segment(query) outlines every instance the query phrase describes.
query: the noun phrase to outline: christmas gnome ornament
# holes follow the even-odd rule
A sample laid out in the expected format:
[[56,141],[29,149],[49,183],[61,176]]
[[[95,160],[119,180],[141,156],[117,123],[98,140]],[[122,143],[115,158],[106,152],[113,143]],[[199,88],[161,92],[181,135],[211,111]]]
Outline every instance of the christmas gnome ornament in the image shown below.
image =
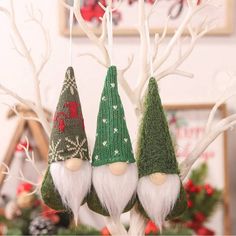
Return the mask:
[[139,209],[145,216],[155,222],[160,228],[165,220],[177,217],[184,212],[187,206],[186,197],[179,175],[178,165],[167,122],[159,94],[156,79],[152,77],[149,81],[148,88],[144,103],[144,112],[140,127],[139,134],[137,157],[137,161],[139,176],[138,188],[137,189]]
[[49,166],[47,170],[42,184],[41,191],[42,197],[46,205],[55,210],[71,210],[77,223],[78,214],[80,206],[84,201],[85,197],[86,197],[91,185],[91,176],[92,168],[89,159],[89,153],[82,112],[82,110],[79,97],[73,68],[69,67],[66,72],[65,78],[59,100],[54,117],[49,149],[48,160]]
[[97,119],[97,132],[94,150],[92,156],[93,175],[92,180],[93,185],[87,202],[90,209],[105,216],[110,216],[117,219],[121,214],[122,212],[127,211],[133,206],[135,190],[136,190],[138,178],[138,174],[131,143],[130,138],[126,124],[123,106],[118,92],[117,75],[117,70],[115,66],[111,66],[108,70],[103,90],[101,97],[99,111]]

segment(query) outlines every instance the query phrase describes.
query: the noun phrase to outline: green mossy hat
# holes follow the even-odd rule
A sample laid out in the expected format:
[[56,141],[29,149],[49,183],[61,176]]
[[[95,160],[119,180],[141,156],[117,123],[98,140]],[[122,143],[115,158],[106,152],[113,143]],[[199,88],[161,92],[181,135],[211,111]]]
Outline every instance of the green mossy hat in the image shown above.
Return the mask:
[[[148,88],[144,103],[144,113],[140,127],[139,134],[139,139],[137,157],[137,162],[139,174],[139,178],[155,173],[175,174],[179,174],[178,165],[168,125],[164,111],[159,94],[158,89],[157,83],[154,77],[149,80]],[[181,184],[179,195],[175,204],[173,208],[167,217],[167,219],[172,219],[177,217],[183,213],[186,210],[187,206],[186,194],[184,189],[182,183]],[[141,205],[142,204],[138,201],[139,208],[141,212],[146,217],[148,217]]]
[[154,173],[179,174],[177,162],[173,145],[166,118],[158,91],[158,87],[155,79],[151,78],[149,81],[147,94],[146,95],[144,105],[144,114],[141,123],[139,133],[138,147],[137,156],[137,162],[139,174],[140,178]]
[[111,66],[108,70],[104,86],[101,97],[99,111],[97,119],[97,134],[96,138],[95,145],[92,157],[92,166],[98,166],[119,162],[124,162],[131,163],[135,162],[134,156],[131,143],[130,138],[126,124],[123,106],[118,92],[117,71],[115,66]]

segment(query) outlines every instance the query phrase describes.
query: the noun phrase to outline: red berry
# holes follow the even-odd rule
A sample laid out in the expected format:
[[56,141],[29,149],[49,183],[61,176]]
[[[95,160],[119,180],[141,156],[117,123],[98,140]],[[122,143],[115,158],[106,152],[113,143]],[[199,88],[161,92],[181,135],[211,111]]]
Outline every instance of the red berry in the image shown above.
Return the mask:
[[31,192],[33,188],[33,185],[29,183],[23,182],[25,183],[22,183],[18,186],[17,191],[17,195],[18,195],[23,192]]
[[204,222],[206,218],[205,216],[202,212],[198,212],[196,213],[195,213],[194,217],[196,221],[200,223]]
[[211,230],[203,226],[201,227],[200,228],[196,230],[196,234],[199,235],[209,235],[210,236],[215,234],[214,231]]
[[214,193],[214,189],[211,185],[207,184],[206,184],[204,188],[205,188],[206,194],[210,196]]
[[109,236],[110,234],[110,233],[107,227],[104,227],[101,231],[101,235],[105,236]]
[[191,208],[193,206],[193,202],[190,200],[188,200],[187,203],[188,208]]

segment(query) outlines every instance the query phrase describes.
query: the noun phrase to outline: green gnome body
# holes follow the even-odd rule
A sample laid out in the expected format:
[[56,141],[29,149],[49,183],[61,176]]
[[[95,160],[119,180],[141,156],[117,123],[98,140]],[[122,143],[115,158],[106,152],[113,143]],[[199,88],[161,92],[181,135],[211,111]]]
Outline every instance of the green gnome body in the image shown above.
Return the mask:
[[[101,97],[99,111],[97,119],[97,131],[95,145],[92,157],[93,175],[93,185],[90,193],[88,197],[88,207],[92,210],[103,215],[118,217],[123,211],[127,211],[133,206],[133,197],[137,182],[137,171],[130,138],[126,124],[123,106],[118,92],[117,75],[117,71],[115,66],[111,66],[108,70],[104,86]],[[115,200],[122,197],[121,201]],[[129,190],[125,189],[129,186]],[[121,191],[127,191],[125,193]]]
[[[42,197],[46,205],[55,210],[71,210],[77,219],[78,210],[79,206],[76,201],[81,204],[90,188],[91,182],[91,165],[89,162],[89,154],[87,140],[85,132],[84,123],[80,101],[74,74],[73,68],[69,67],[66,72],[64,83],[54,117],[52,132],[50,137],[48,159],[49,166],[47,170],[42,184],[41,191]],[[76,185],[76,190],[74,190],[74,197],[69,197],[75,187]]]
[[160,228],[164,220],[175,218],[184,212],[187,206],[186,199],[186,195],[179,177],[179,171],[174,149],[169,131],[168,125],[162,105],[158,90],[156,79],[152,78],[149,80],[148,89],[144,103],[144,114],[140,125],[138,145],[137,161],[139,176],[139,180],[137,192],[139,208],[145,217],[151,218]]

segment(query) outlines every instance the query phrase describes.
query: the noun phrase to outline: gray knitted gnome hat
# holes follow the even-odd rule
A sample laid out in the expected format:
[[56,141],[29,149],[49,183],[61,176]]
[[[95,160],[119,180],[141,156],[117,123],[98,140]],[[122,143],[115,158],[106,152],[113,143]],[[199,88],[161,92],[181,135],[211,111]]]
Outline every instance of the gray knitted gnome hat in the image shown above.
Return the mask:
[[137,155],[139,175],[140,178],[154,173],[178,174],[178,167],[174,149],[165,114],[162,105],[158,90],[157,84],[155,79],[151,78],[148,85],[148,91],[145,99],[144,108],[144,113],[139,132],[138,148]]
[[[71,158],[78,158],[84,160],[89,160],[89,156],[87,140],[84,127],[84,123],[80,101],[73,69],[72,67],[69,67],[66,72],[64,81],[59,100],[54,117],[53,123],[53,127],[50,139],[48,158],[49,165],[54,162],[60,161],[64,161]],[[65,210],[60,195],[56,189],[54,185],[49,166],[46,172],[42,185],[41,190],[41,194],[45,204],[51,208],[57,210]]]
[[[137,157],[137,162],[139,174],[139,177],[147,176],[154,173],[179,174],[178,166],[173,145],[172,142],[167,121],[158,91],[158,87],[155,78],[151,78],[149,81],[148,88],[144,103],[144,113],[140,127],[139,134],[139,139]],[[173,208],[167,217],[167,219],[172,219],[177,217],[183,213],[186,210],[187,204],[186,194],[184,189],[182,183],[181,184],[179,195],[175,204]],[[138,200],[138,207],[140,211],[144,216],[148,218],[148,217],[142,206]]]
[[50,163],[60,161],[64,161],[71,158],[78,158],[84,160],[89,160],[89,156],[87,140],[85,132],[84,123],[82,112],[81,105],[78,92],[73,68],[69,67],[66,72],[65,78],[59,101],[56,110],[54,117],[53,123],[53,127],[50,139],[49,152],[48,156],[49,156],[48,162]]

